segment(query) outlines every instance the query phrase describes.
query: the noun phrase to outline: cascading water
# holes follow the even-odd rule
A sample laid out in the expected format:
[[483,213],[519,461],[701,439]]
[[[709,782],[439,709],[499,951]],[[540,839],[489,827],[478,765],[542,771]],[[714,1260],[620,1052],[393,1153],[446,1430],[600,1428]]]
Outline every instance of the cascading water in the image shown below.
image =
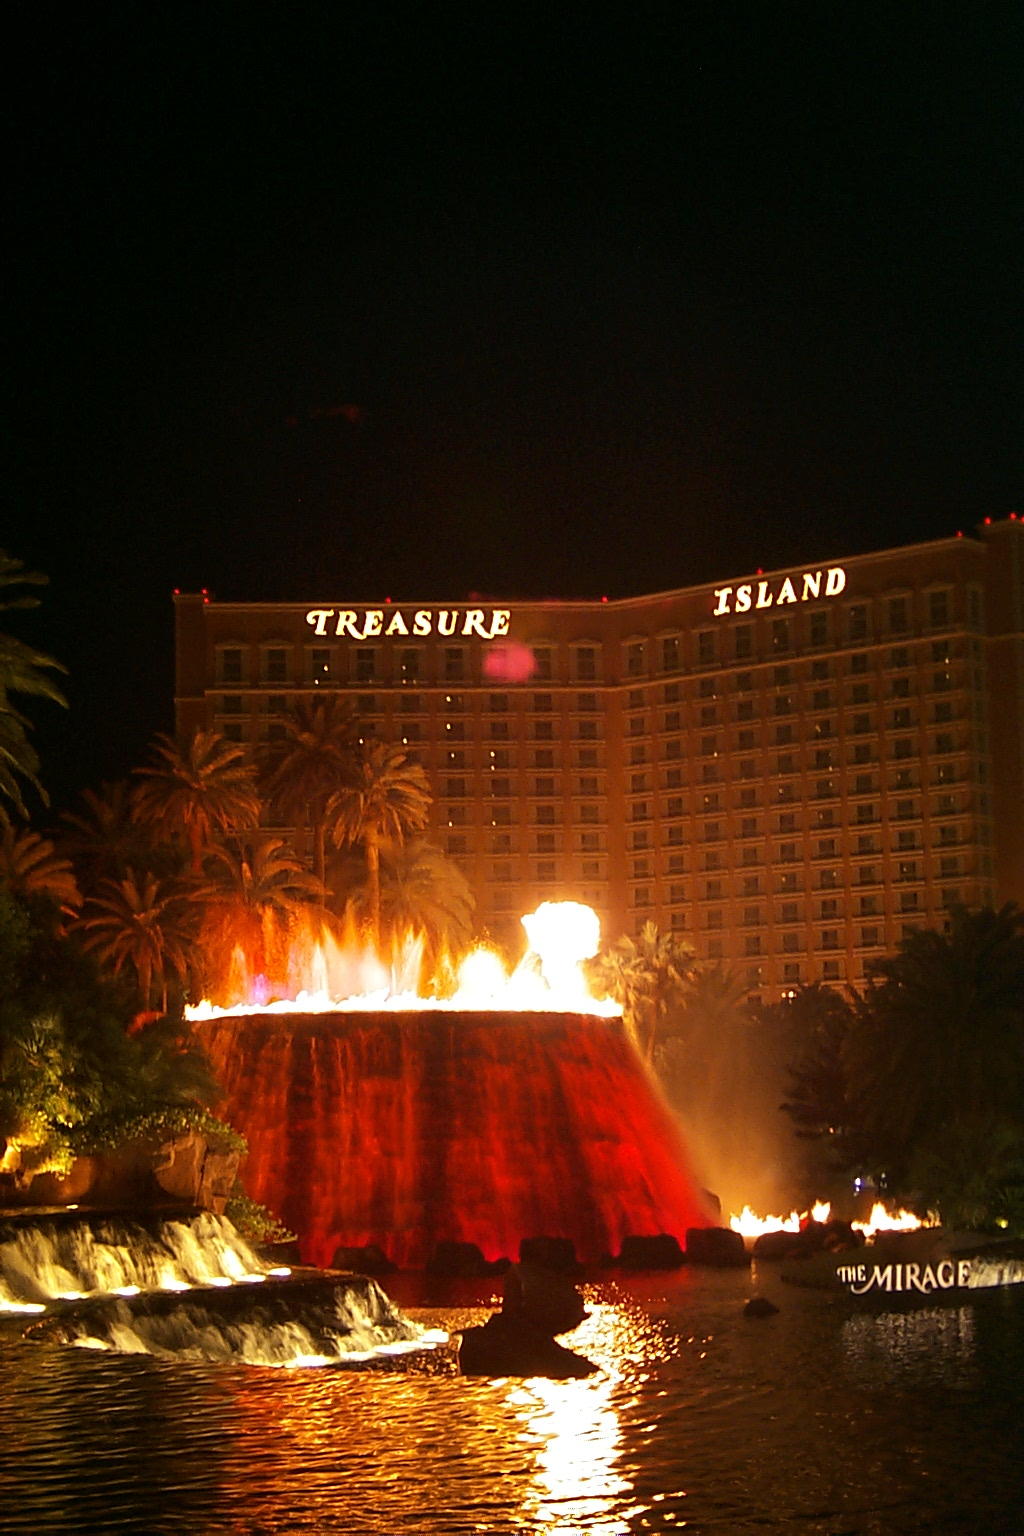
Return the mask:
[[201,1036],[225,1095],[219,1112],[249,1140],[246,1188],[298,1235],[304,1262],[329,1267],[339,1246],[377,1245],[401,1268],[422,1268],[440,1242],[473,1242],[489,1260],[517,1256],[521,1239],[539,1236],[569,1238],[582,1262],[596,1262],[619,1251],[625,1237],[672,1233],[682,1244],[687,1228],[709,1226],[715,1220],[689,1168],[679,1132],[617,1020],[563,1012],[442,1011],[338,1013],[228,1015],[203,1022]]
[[228,1220],[208,1212],[144,1216],[70,1210],[0,1215],[0,1312],[38,1315],[28,1334],[38,1339],[124,1353],[144,1353],[167,1358],[240,1362],[270,1366],[355,1365],[431,1348],[446,1336],[427,1332],[401,1314],[373,1280],[363,1276],[299,1274],[263,1263]]

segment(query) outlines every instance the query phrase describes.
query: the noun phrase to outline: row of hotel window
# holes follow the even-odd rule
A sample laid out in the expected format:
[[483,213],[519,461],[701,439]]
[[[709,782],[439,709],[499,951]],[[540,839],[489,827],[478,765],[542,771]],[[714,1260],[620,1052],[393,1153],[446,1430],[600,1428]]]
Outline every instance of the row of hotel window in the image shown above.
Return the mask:
[[[861,644],[886,637],[909,636],[918,624],[930,630],[948,628],[953,618],[952,592],[946,589],[927,593],[925,611],[916,615],[909,596],[892,597],[876,612],[868,602],[847,606],[840,624],[834,608],[813,609],[798,617],[776,617],[763,621],[764,629],[752,622],[629,640],[621,643],[622,671],[627,678],[682,671],[689,651],[692,664],[702,668],[727,659],[737,661],[793,651],[802,642],[815,649],[838,643]],[[464,645],[446,646],[430,652],[421,647],[356,646],[302,646],[306,679],[311,686],[335,681],[370,682],[387,678],[406,686],[424,680],[431,656],[437,657],[436,677],[441,681],[467,681],[473,648]],[[560,653],[570,658],[569,675],[580,681],[599,681],[606,647],[601,643],[568,643],[562,647],[540,640],[531,644],[535,679],[552,680]],[[264,642],[258,648],[262,681],[284,685],[293,680],[294,646]],[[250,648],[239,644],[220,644],[216,649],[218,679],[227,684],[247,681]],[[980,631],[982,619],[980,590],[971,587],[968,593],[968,627]]]
[[[683,703],[688,689],[699,699],[719,699],[728,684],[734,693],[754,693],[762,688],[784,688],[832,681],[841,674],[835,657],[819,656],[799,666],[785,662],[726,674],[725,679],[714,673],[680,682],[629,688],[625,698],[629,708],[644,708],[660,694],[663,703]],[[843,676],[860,677],[931,667],[942,668],[929,678],[932,691],[951,687],[960,674],[955,665],[964,655],[964,644],[945,639],[916,647],[898,645],[887,650],[854,651],[843,666]],[[535,713],[548,713],[567,704],[584,714],[605,707],[604,693],[578,693],[569,699],[563,694],[522,690],[515,693],[452,693],[449,689],[434,699],[448,714],[471,709],[478,701],[489,714],[504,714],[513,708],[532,707]],[[276,687],[292,685],[286,653],[264,650],[260,681]],[[240,652],[222,651],[217,670],[221,685],[246,685]],[[423,694],[400,691],[395,695],[400,712],[415,714],[425,710]],[[375,714],[382,702],[375,694],[357,694],[355,708],[365,714]],[[324,670],[313,652],[310,682],[324,681]],[[970,655],[977,665],[983,652],[976,638],[969,642]],[[375,682],[375,675],[354,682]]]

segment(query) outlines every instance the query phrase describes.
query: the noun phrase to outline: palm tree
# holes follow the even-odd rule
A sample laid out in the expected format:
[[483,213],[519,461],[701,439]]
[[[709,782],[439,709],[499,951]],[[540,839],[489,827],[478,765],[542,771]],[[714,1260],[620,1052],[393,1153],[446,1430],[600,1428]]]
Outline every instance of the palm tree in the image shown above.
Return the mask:
[[381,848],[400,849],[410,834],[421,832],[427,823],[431,801],[428,779],[422,765],[410,760],[405,747],[370,739],[358,747],[349,783],[331,796],[324,814],[335,845],[362,844],[366,862],[368,903],[371,931],[375,940],[379,941],[381,924],[380,863]]
[[30,830],[17,831],[9,824],[0,827],[0,885],[17,897],[43,895],[51,899],[66,916],[73,916],[81,904],[81,898],[70,862],[58,854],[51,841]]
[[[39,757],[28,738],[29,721],[11,702],[11,694],[43,697],[65,706],[66,699],[50,673],[66,671],[57,661],[14,637],[0,632],[0,798],[9,801],[21,816],[27,816],[20,781],[28,782],[46,805],[47,797],[39,779]],[[16,591],[19,587],[46,584],[47,577],[24,568],[23,563],[0,549],[0,612],[37,607],[39,600],[33,594]],[[6,820],[6,812],[0,803],[0,817]]]
[[159,987],[162,1008],[166,1011],[169,979],[184,982],[189,974],[195,942],[195,924],[190,890],[176,882],[161,882],[153,874],[130,871],[121,881],[102,880],[98,894],[90,899],[76,925],[83,947],[96,952],[98,958],[117,976],[127,971],[134,974],[143,1009],[152,1007],[155,989]]
[[651,1065],[657,1040],[665,1033],[668,1022],[679,1011],[694,973],[694,952],[687,942],[669,933],[662,933],[654,922],[645,922],[636,940],[627,935],[615,942],[594,964],[596,979],[609,995],[622,1005],[625,1025],[643,1059]]
[[155,765],[135,770],[142,782],[135,790],[134,805],[140,823],[173,842],[183,835],[188,843],[192,875],[201,875],[203,854],[214,843],[216,835],[249,830],[257,825],[261,808],[252,766],[247,762],[244,748],[215,732],[198,730],[184,749],[168,736],[158,736],[154,749]]
[[63,827],[59,843],[69,855],[86,890],[93,889],[101,878],[121,878],[128,868],[141,868],[153,862],[156,851],[148,844],[142,829],[136,820],[128,781],[104,782],[97,790],[85,789],[80,796],[81,808],[78,812],[64,812],[61,818]]
[[[472,937],[475,900],[470,886],[459,867],[439,849],[421,840],[380,853],[380,918],[382,934],[395,944],[410,936],[423,942],[423,968],[432,977],[442,956],[463,951]],[[357,912],[370,901],[369,879],[354,894],[352,904]]]
[[204,907],[198,950],[211,971],[209,986],[204,986],[205,995],[222,992],[237,949],[242,951],[249,974],[269,976],[285,970],[288,934],[305,913],[323,898],[323,886],[281,838],[272,837],[233,850],[216,850],[206,864],[206,881],[193,893]]
[[1000,910],[953,908],[947,933],[920,929],[901,942],[897,955],[877,961],[860,1004],[847,1055],[849,1093],[877,1171],[885,1171],[893,1186],[930,1193],[946,1209],[956,1207],[963,1168],[973,1161],[977,1175],[978,1148],[987,1144],[1001,1151],[991,1170],[991,1199],[996,1204],[1008,1140],[1015,1142],[1021,1179],[1024,1169],[1024,910],[1010,903]]
[[322,885],[325,880],[325,851],[326,809],[331,797],[350,777],[356,740],[356,724],[350,706],[336,694],[299,702],[292,712],[281,717],[282,737],[265,743],[261,752],[262,787],[266,796],[289,824],[307,830],[313,840],[313,872]]

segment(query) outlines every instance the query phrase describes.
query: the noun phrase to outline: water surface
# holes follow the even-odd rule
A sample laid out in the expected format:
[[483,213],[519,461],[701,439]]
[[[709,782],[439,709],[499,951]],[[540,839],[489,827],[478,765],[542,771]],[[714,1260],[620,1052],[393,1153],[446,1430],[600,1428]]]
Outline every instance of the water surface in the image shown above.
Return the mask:
[[[20,1341],[17,1323],[5,1322],[0,1340],[0,1532],[252,1533],[335,1532],[350,1536],[572,1533],[617,1536],[648,1531],[884,1536],[907,1532],[1008,1534],[1023,1529],[1019,1443],[1024,1394],[1024,1286],[906,1310],[868,1310],[846,1297],[788,1287],[769,1272],[759,1279],[781,1312],[765,1321],[743,1317],[743,1302],[757,1288],[747,1273],[688,1270],[586,1287],[592,1316],[568,1341],[603,1367],[583,1381],[472,1380],[458,1377],[450,1350],[365,1368],[294,1371],[129,1357]],[[491,1283],[440,1285],[401,1276],[388,1289],[418,1320],[452,1329],[483,1319],[495,1294]]]

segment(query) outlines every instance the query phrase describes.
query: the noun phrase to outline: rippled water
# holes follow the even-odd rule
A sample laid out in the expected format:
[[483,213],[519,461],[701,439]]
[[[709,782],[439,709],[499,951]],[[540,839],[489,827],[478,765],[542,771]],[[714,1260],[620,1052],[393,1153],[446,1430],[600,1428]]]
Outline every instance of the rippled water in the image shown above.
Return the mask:
[[[292,1371],[165,1362],[20,1341],[7,1322],[0,1345],[0,1532],[278,1533],[516,1533],[801,1532],[814,1536],[893,1536],[902,1532],[974,1532],[1002,1536],[1024,1529],[1018,1463],[1024,1375],[1024,1286],[978,1295],[969,1302],[887,1312],[861,1310],[845,1297],[787,1287],[770,1274],[761,1280],[781,1312],[763,1321],[742,1316],[750,1275],[685,1269],[675,1274],[585,1288],[592,1315],[569,1341],[603,1366],[597,1376],[567,1383],[458,1378],[451,1352],[377,1369]],[[426,1288],[404,1276],[387,1288],[417,1319],[451,1329],[484,1319],[490,1287]]]

